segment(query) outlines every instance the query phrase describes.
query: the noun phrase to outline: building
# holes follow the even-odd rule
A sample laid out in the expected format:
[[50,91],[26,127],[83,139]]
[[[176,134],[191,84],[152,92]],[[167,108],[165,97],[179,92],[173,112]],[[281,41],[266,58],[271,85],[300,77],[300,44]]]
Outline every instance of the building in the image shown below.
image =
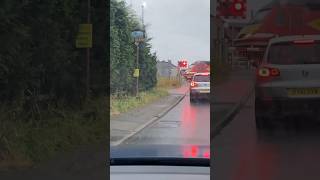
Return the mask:
[[176,77],[177,75],[177,66],[173,64],[171,60],[167,60],[169,61],[157,61],[157,76],[162,77]]

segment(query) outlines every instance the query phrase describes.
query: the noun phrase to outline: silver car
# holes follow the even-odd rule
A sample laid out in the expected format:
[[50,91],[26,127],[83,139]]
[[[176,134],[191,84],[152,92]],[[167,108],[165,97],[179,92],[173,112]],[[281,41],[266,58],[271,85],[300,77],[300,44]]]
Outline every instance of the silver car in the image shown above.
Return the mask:
[[201,98],[209,99],[210,93],[210,73],[195,73],[190,84],[190,102],[194,102],[197,99],[203,99]]
[[304,113],[318,115],[320,108],[320,35],[311,35],[309,36],[286,36],[275,38],[270,41],[265,53],[262,63],[257,68],[255,87],[255,113],[257,129],[272,129],[280,123],[291,123],[292,118],[287,118],[298,114],[300,115]]

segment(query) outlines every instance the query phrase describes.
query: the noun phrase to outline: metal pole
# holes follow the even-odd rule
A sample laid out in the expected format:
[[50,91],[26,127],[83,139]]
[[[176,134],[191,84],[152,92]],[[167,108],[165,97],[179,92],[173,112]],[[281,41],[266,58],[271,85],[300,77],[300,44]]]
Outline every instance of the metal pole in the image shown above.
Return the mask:
[[144,6],[142,4],[141,8],[142,6],[142,16],[141,23],[142,21],[143,31],[144,29]]
[[[139,69],[139,43],[137,42],[136,46],[137,44],[137,54],[136,65],[136,69]],[[140,75],[137,77],[136,78],[136,97],[140,96],[139,95],[139,77]],[[138,73],[140,74],[140,72]]]
[[[232,31],[232,39],[231,41],[232,45],[232,49],[233,47],[234,48],[234,27],[235,26],[231,25]],[[235,50],[233,49],[232,51],[231,60],[231,69],[233,69],[234,54]]]
[[[86,98],[88,101],[89,97],[90,93],[89,94],[90,88],[90,48],[87,48],[86,51]],[[87,8],[87,23],[90,24],[91,20],[91,11],[90,13],[91,5],[91,0],[88,0],[87,3],[88,3],[87,6],[88,10]]]

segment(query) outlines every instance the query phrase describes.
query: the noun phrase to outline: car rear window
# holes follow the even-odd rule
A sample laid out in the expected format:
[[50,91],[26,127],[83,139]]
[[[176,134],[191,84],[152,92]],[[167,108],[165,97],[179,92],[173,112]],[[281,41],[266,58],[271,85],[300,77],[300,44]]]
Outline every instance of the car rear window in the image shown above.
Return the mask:
[[210,82],[210,76],[206,75],[197,75],[195,76],[194,77],[194,81],[197,82]]
[[271,45],[269,49],[268,60],[269,63],[276,64],[284,65],[301,64],[320,64],[320,44],[319,40],[311,43],[296,43],[292,42],[284,43],[279,43]]

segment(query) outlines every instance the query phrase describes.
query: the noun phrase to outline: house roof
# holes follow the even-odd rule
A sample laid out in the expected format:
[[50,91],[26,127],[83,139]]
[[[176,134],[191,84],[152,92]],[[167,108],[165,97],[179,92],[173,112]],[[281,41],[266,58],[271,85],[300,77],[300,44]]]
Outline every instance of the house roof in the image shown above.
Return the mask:
[[176,65],[172,64],[172,62],[171,61],[167,61],[161,60],[163,61],[157,61],[157,64],[165,64],[172,67],[178,67]]

